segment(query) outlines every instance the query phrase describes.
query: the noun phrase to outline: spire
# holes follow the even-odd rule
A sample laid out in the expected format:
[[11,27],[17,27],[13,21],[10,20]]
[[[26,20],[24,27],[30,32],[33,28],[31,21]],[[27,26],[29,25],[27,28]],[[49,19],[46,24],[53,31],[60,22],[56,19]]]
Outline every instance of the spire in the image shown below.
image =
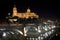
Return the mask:
[[28,7],[27,12],[30,12],[30,9]]
[[13,12],[13,16],[17,16],[17,9],[15,4],[14,3]]
[[15,3],[13,8],[17,8],[16,7]]
[[16,10],[17,10],[15,3],[13,9]]

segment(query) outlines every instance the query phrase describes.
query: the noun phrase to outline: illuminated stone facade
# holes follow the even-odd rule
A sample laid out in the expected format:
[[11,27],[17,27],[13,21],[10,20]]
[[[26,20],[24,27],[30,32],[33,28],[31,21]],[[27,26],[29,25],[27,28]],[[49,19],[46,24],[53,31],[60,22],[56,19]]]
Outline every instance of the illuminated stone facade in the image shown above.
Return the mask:
[[27,12],[23,13],[18,13],[16,6],[15,5],[13,9],[13,13],[12,17],[18,16],[16,17],[21,18],[27,18],[25,19],[32,18],[38,18],[40,17],[33,12],[32,13],[28,7]]

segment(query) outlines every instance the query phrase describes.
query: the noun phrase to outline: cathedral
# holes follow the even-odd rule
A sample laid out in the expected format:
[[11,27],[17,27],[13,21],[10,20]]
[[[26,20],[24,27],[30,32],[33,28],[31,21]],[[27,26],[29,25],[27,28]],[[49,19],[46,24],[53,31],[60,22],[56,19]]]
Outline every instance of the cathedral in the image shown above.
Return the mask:
[[[27,22],[28,23],[33,22],[37,22],[39,20],[36,20],[40,18],[39,17],[36,13],[32,12],[30,12],[32,11],[28,8],[26,12],[20,13],[18,12],[16,6],[14,5],[12,13],[12,16],[11,16],[7,19],[11,22],[16,21],[14,22],[18,21],[23,23]],[[24,20],[24,21],[23,22],[23,20]]]
[[39,18],[39,16],[33,12],[30,12],[32,11],[28,8],[26,12],[24,13],[18,13],[16,6],[14,6],[13,9],[13,13],[12,17],[18,16],[16,17],[21,18],[27,18],[25,19],[32,18]]

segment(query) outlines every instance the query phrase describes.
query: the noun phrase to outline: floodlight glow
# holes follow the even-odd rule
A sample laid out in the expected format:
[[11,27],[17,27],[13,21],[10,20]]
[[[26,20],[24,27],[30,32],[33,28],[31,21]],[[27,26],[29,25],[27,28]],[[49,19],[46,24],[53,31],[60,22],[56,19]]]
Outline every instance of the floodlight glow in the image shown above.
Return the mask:
[[52,32],[54,31],[53,29]]
[[14,21],[17,21],[17,19],[14,19]]
[[40,39],[40,36],[37,38]]
[[6,35],[5,31],[3,34],[4,38]]
[[37,28],[34,27],[36,31],[37,31]]
[[27,31],[24,26],[24,33],[28,32]]
[[52,28],[55,28],[57,26],[52,26]]
[[24,36],[27,36],[27,34],[24,34]]
[[51,27],[47,27],[50,29],[51,29]]
[[49,29],[45,28],[46,31]]
[[39,34],[41,31],[42,30],[38,30]]
[[43,37],[40,38],[43,39]]
[[23,32],[19,31],[21,30],[16,29],[15,30],[21,34],[22,36],[23,34]]
[[49,34],[45,33],[46,36],[49,36],[47,35]]
[[49,36],[52,32],[50,31],[48,32]]
[[14,34],[14,32],[10,32],[13,34]]
[[55,35],[58,36],[58,34]]

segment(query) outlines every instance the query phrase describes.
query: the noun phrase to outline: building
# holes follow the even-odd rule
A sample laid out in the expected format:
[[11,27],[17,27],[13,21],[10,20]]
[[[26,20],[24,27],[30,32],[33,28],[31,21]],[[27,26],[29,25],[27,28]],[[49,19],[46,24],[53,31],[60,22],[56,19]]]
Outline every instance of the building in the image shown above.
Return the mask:
[[[17,10],[16,6],[13,7],[13,12],[11,17],[9,17],[9,21],[11,22],[15,22],[13,21],[17,22],[18,21],[20,23],[26,23],[24,22],[29,23],[37,22],[37,19],[39,19],[39,17],[36,13],[32,12],[30,12],[32,11],[28,8],[26,12],[22,13],[19,13]],[[10,13],[9,14],[10,16]]]
[[21,18],[27,18],[25,19],[32,18],[39,18],[39,16],[33,12],[31,12],[31,11],[28,7],[27,12],[23,13],[19,13],[17,10],[16,6],[14,6],[13,9],[13,13],[12,17],[18,16],[16,17]]

